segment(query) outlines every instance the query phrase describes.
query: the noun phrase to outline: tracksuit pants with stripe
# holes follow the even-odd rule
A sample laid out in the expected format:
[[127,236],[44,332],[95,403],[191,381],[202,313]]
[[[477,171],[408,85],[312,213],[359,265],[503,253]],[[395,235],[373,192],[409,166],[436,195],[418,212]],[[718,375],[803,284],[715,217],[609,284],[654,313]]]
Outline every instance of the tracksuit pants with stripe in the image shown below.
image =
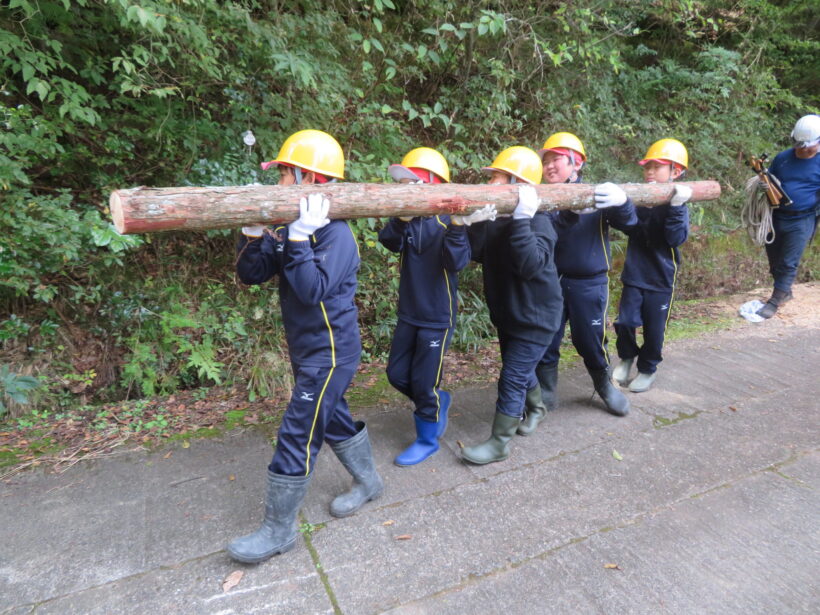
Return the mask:
[[440,408],[438,387],[442,378],[443,359],[452,339],[454,327],[438,329],[419,327],[399,320],[394,333],[386,371],[388,380],[391,385],[414,402],[416,415],[421,419],[431,422],[437,422]]
[[[637,368],[640,373],[652,374],[657,370],[657,366],[662,360],[662,349],[673,296],[673,288],[666,291],[653,291],[624,284],[621,297],[618,317],[614,325],[617,335],[616,345],[618,356],[622,359],[632,359],[637,357]],[[643,326],[643,345],[638,347],[636,329]]]
[[331,443],[339,443],[353,437],[357,432],[344,395],[352,380],[358,366],[358,361],[332,367],[293,366],[295,382],[290,401],[284,414],[278,434],[276,447],[269,469],[275,473],[290,476],[306,476],[312,472],[319,451],[324,441]]
[[540,363],[549,367],[557,366],[560,356],[560,348],[567,322],[570,324],[571,338],[574,346],[583,359],[586,367],[590,370],[599,370],[609,366],[606,332],[606,320],[609,295],[607,280],[584,279],[561,277],[563,297],[563,311],[560,325]]

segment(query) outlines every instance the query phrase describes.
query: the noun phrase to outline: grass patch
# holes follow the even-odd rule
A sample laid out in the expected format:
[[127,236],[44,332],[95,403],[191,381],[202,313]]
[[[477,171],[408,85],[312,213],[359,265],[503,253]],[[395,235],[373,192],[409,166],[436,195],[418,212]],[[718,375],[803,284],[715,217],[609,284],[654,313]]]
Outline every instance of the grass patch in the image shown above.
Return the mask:
[[362,408],[394,403],[404,400],[404,396],[392,387],[387,378],[384,364],[380,363],[364,364],[356,374],[352,384],[344,396],[351,408]]

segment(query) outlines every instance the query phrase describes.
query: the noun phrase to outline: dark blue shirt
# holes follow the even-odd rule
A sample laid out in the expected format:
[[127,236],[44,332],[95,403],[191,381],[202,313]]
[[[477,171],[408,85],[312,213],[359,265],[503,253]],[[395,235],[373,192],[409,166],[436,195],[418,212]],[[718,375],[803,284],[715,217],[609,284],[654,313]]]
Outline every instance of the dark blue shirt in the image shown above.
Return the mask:
[[774,209],[774,216],[804,217],[815,214],[820,206],[820,153],[809,159],[801,159],[797,157],[793,148],[779,153],[774,159],[769,169],[780,181],[784,191],[793,202],[791,206]]
[[388,250],[401,254],[401,269],[399,295],[398,319],[418,327],[445,328],[454,326],[456,321],[458,277],[456,273],[467,265],[470,259],[470,249],[465,227],[450,224],[449,215],[428,217],[416,217],[407,223],[393,217],[379,233],[379,240]]
[[280,302],[285,332],[291,360],[296,365],[325,367],[359,361],[361,352],[358,313],[354,300],[357,283],[356,276],[360,262],[357,243],[351,229],[345,221],[335,220],[315,232],[307,241],[287,240],[287,227],[277,227],[275,237],[266,233],[259,239],[242,236],[238,241],[236,269],[239,279],[246,284],[262,284],[278,274]]
[[514,219],[510,217],[500,217],[496,220],[473,224],[468,230],[473,260],[482,263],[485,294],[493,324],[508,336],[548,344],[559,326],[562,308],[562,295],[554,260],[554,253],[557,236],[549,215],[539,211],[532,219]]
[[593,279],[601,282],[606,281],[611,261],[609,234],[610,226],[626,233],[638,223],[634,205],[629,200],[623,206],[600,209],[590,213],[579,214],[573,211],[565,210],[554,216],[553,221],[558,237],[555,255],[556,266],[559,275],[574,278]]
[[627,231],[628,241],[626,258],[621,279],[624,284],[652,291],[666,292],[673,289],[681,259],[678,247],[688,239],[689,221],[689,213],[687,205],[673,207],[669,204],[652,207],[636,207],[638,223]]

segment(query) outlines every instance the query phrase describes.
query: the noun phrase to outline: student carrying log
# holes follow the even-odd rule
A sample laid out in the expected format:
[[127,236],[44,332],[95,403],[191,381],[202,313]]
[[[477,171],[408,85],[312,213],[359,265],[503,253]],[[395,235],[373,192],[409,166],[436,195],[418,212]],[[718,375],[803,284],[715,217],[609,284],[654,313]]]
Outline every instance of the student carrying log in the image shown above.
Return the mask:
[[503,151],[485,171],[490,172],[490,185],[520,183],[518,202],[513,213],[471,225],[468,233],[474,260],[482,264],[485,296],[491,319],[497,330],[502,362],[498,383],[498,394],[490,437],[483,442],[462,448],[462,459],[475,464],[485,464],[506,459],[510,455],[509,444],[519,428],[526,404],[541,404],[535,368],[560,324],[561,292],[554,260],[555,245],[557,237],[548,212],[538,212],[539,200],[533,185],[540,182],[542,171],[541,160],[535,152],[527,148],[517,146]]
[[[401,255],[401,262],[397,324],[394,332],[386,371],[389,383],[414,403],[415,440],[394,459],[397,466],[411,466],[422,462],[439,450],[439,441],[447,427],[447,418],[451,400],[450,393],[439,388],[442,377],[444,355],[449,347],[456,326],[458,274],[470,261],[470,250],[463,217],[445,215],[392,217],[379,233],[379,241],[389,250]],[[401,183],[437,184],[450,182],[450,172],[446,159],[436,150],[420,146],[406,154],[401,163],[389,166],[390,177]]]
[[[558,236],[555,258],[563,295],[562,318],[558,329],[536,369],[544,404],[549,411],[557,406],[558,363],[560,356],[560,348],[567,322],[570,326],[572,343],[581,357],[592,380],[594,388],[604,402],[607,411],[618,416],[625,416],[629,411],[629,402],[621,391],[611,383],[606,331],[609,302],[609,277],[610,261],[609,230],[611,226],[625,232],[637,222],[634,205],[629,201],[622,202],[612,196],[617,186],[607,183],[595,187],[595,206],[579,212],[563,211],[554,214],[553,220]],[[548,183],[579,183],[586,160],[586,151],[580,139],[572,133],[560,132],[550,136],[539,151],[544,165],[544,176]],[[525,419],[518,433],[530,433],[528,423],[537,423],[538,416]]]
[[[300,200],[300,217],[292,223],[271,229],[264,226],[244,227],[237,245],[236,272],[245,284],[261,284],[278,275],[280,305],[295,381],[289,404],[283,416],[272,461],[268,467],[264,519],[258,531],[235,540],[226,547],[232,559],[254,564],[291,549],[296,543],[296,516],[307,490],[321,445],[326,441],[355,481],[351,490],[333,499],[329,511],[338,518],[352,514],[368,501],[379,497],[384,489],[381,477],[377,474],[365,423],[352,420],[344,395],[358,367],[361,351],[357,309],[354,301],[360,260],[355,238],[346,221],[328,219],[330,203],[322,194],[312,193]],[[279,185],[322,184],[344,178],[344,155],[337,141],[325,132],[304,129],[285,140],[277,158],[262,167],[277,166],[280,172]]]
[[[617,335],[616,347],[620,361],[613,372],[614,379],[633,392],[645,392],[651,387],[656,377],[657,367],[662,360],[662,348],[673,301],[677,275],[681,260],[679,248],[688,238],[689,226],[689,212],[686,203],[693,194],[689,186],[677,184],[669,203],[650,208],[636,207],[638,223],[628,231],[627,252],[622,276],[623,288],[615,327]],[[661,139],[651,145],[643,159],[638,162],[643,168],[646,183],[669,183],[682,177],[688,167],[688,152],[682,143],[674,139]],[[613,184],[611,198],[617,203],[626,203],[628,199],[623,190]],[[643,342],[638,346],[636,329],[643,326]],[[638,373],[634,379],[630,378],[630,370],[636,359]]]

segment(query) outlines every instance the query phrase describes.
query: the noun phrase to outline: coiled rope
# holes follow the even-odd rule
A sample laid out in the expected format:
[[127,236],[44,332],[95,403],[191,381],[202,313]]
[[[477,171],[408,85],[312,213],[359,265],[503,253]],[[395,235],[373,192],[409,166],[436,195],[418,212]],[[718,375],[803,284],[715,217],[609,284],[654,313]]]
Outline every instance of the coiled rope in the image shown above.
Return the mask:
[[745,186],[746,198],[741,211],[741,223],[745,226],[752,241],[755,245],[762,246],[773,243],[775,236],[772,221],[772,212],[765,192],[760,186],[760,180],[757,176],[753,176],[747,181]]

